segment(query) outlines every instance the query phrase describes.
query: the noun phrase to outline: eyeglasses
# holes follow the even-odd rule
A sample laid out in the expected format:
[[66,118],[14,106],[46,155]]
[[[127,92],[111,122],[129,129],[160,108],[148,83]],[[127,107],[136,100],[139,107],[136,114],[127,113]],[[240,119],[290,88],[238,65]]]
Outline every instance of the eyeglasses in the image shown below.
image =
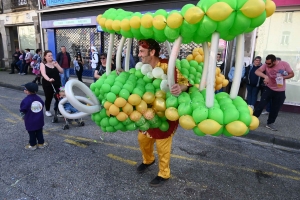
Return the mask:
[[146,49],[149,49],[150,46],[148,42],[144,40],[140,40],[139,42],[139,46],[141,46]]
[[102,60],[107,59],[104,57],[99,58]]
[[272,62],[270,63],[265,62],[265,64],[269,66],[272,65]]

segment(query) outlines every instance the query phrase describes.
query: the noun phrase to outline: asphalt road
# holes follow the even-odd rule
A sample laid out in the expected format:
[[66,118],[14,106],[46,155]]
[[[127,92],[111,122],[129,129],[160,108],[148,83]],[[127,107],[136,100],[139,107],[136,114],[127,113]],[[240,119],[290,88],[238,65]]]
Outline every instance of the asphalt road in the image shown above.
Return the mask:
[[19,104],[25,96],[23,92],[0,87],[0,115],[1,119],[0,140],[0,160],[1,164],[0,177],[0,199],[113,199],[264,199],[299,199],[300,193],[300,152],[296,150],[283,150],[260,143],[238,138],[212,137],[198,137],[191,132],[179,128],[173,139],[171,166],[171,178],[166,184],[159,188],[149,187],[148,182],[156,176],[158,168],[157,162],[145,173],[141,175],[136,173],[136,167],[141,163],[141,154],[138,147],[136,132],[116,133],[102,133],[98,127],[88,117],[84,119],[86,125],[83,127],[71,126],[69,130],[62,130],[63,119],[57,124],[52,124],[49,117],[45,118],[44,136],[50,147],[33,151],[28,151],[23,148],[28,142],[28,135],[24,127],[24,123],[19,116]]

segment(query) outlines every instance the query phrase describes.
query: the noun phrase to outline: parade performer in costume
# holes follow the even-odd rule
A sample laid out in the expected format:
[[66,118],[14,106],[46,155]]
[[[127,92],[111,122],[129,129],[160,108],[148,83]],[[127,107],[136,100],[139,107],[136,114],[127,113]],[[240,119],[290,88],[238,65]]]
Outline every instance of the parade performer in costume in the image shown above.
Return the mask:
[[[159,160],[159,173],[150,183],[151,186],[161,186],[164,182],[170,178],[170,159],[172,140],[174,134],[178,126],[178,121],[173,122],[168,120],[169,124],[169,130],[163,132],[158,128],[150,129],[147,131],[140,131],[138,135],[138,140],[142,154],[143,158],[143,162],[138,166],[137,171],[139,173],[143,173],[150,166],[155,163],[155,159],[153,151],[154,149],[154,145],[155,141],[158,154]],[[167,72],[167,63],[160,63],[159,56],[160,50],[160,46],[154,39],[148,39],[139,41],[139,56],[143,64],[150,64],[153,68],[158,67],[162,68],[166,74]],[[181,75],[178,70],[175,73],[175,78],[176,84],[173,85],[170,92],[175,96],[178,96],[181,92],[186,91],[189,85],[188,80]]]

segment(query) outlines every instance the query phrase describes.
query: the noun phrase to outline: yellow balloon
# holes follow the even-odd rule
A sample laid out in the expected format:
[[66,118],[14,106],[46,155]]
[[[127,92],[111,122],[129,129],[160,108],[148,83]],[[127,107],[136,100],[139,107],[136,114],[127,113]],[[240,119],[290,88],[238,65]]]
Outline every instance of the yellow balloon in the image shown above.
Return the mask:
[[165,112],[156,112],[156,114],[160,117],[164,117],[165,116]]
[[149,14],[145,14],[141,19],[141,25],[145,28],[151,28],[153,25],[153,16]]
[[203,56],[201,56],[200,54],[196,56],[195,59],[198,63],[204,62],[203,61]]
[[201,21],[204,16],[204,13],[199,7],[195,6],[196,7],[192,7],[187,10],[184,16],[184,18],[187,22],[191,24],[195,24]]
[[135,110],[136,111],[133,111],[130,115],[130,119],[135,122],[139,120],[140,120],[140,119],[142,115],[141,113]]
[[271,0],[266,0],[266,3],[265,8],[267,17],[271,16],[275,11],[276,9],[276,4]]
[[130,115],[133,111],[133,106],[131,104],[127,103],[126,104],[123,108],[122,106],[122,111],[128,115]]
[[146,92],[143,96],[142,98],[147,104],[151,104],[155,99],[155,95],[154,94],[150,92]]
[[199,49],[198,52],[201,53],[199,54],[203,56],[204,55],[204,51],[203,48],[197,48]]
[[139,95],[135,94],[131,94],[128,99],[128,101],[131,105],[135,106],[140,104],[141,102],[141,97]]
[[102,15],[101,14],[97,16],[96,20],[99,25],[100,25],[100,20],[102,17]]
[[[221,71],[219,67],[216,67],[216,76],[219,76]],[[220,78],[221,78],[221,77],[220,76]]]
[[104,28],[105,28],[105,26],[106,18],[101,17],[103,18],[99,19],[99,25]]
[[161,98],[166,99],[166,93],[162,90],[160,90],[155,93],[155,97],[156,97],[159,98],[157,97]]
[[249,106],[248,105],[249,112],[250,110],[250,115],[253,115],[253,109]]
[[225,126],[226,130],[231,134],[235,136],[241,136],[245,134],[248,129],[246,125],[243,122],[239,121],[234,121],[230,123]]
[[133,16],[130,20],[130,25],[131,27],[136,29],[140,28],[141,22],[141,21],[140,17],[136,16]]
[[229,83],[230,82],[226,79],[224,79],[222,83],[222,87],[226,87]]
[[105,26],[108,30],[113,30],[112,27],[113,20],[109,19],[107,21],[106,19]]
[[170,107],[166,109],[165,114],[166,118],[171,121],[177,121],[179,119],[179,115],[177,109],[173,107]]
[[251,116],[252,119],[250,124],[249,127],[250,130],[254,130],[258,128],[259,124],[259,119],[255,116]]
[[120,31],[121,27],[121,22],[118,20],[114,20],[112,23],[112,27],[114,31]]
[[226,19],[233,11],[233,10],[227,3],[223,2],[218,2],[214,4],[207,10],[206,15],[212,19],[212,20],[217,21],[222,21]]
[[165,17],[162,15],[158,15],[154,17],[153,22],[153,26],[158,30],[163,30],[166,26],[167,21]]
[[196,125],[193,118],[190,116],[188,115],[184,115],[179,118],[179,123],[181,127],[187,130],[189,130],[193,129]]
[[113,104],[108,101],[106,101],[103,106],[105,106],[103,107],[107,110],[109,110],[109,107]]
[[215,90],[219,90],[223,87],[222,84],[218,84],[215,86]]
[[219,131],[222,126],[217,122],[211,119],[207,119],[205,120],[204,120],[198,124],[198,127],[203,133],[211,135],[214,134]]
[[240,10],[244,15],[250,18],[255,18],[262,14],[265,10],[265,5],[264,1],[260,0],[248,0],[243,6]]
[[129,31],[130,29],[130,23],[128,19],[123,19],[121,22],[121,29],[125,31]]
[[201,54],[197,51],[193,51],[192,53],[193,57],[196,57],[197,56]]
[[136,106],[136,110],[143,114],[145,113],[148,107],[147,108],[147,103],[145,101],[141,100],[140,104]]
[[114,116],[117,116],[119,114],[120,110],[121,109],[116,106],[117,105],[112,104],[109,108],[109,113]]
[[123,122],[124,121],[128,118],[128,115],[126,113],[122,112],[120,112],[116,117],[119,121]]
[[190,61],[194,59],[194,56],[191,54],[190,54],[185,58],[189,61]]
[[154,100],[152,108],[157,112],[161,112],[166,110],[166,101],[162,98],[159,97]]
[[172,13],[169,17],[168,15],[167,21],[167,25],[171,28],[175,29],[180,27],[181,26],[183,22],[183,18],[181,14],[176,12],[174,13]]
[[127,102],[124,98],[120,97],[118,97],[114,102],[115,105],[120,108],[125,106]]

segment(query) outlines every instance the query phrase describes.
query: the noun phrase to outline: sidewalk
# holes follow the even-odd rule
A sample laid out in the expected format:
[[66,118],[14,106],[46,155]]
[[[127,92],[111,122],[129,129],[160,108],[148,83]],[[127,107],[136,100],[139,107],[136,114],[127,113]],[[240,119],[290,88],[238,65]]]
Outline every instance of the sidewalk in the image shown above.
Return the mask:
[[[279,131],[272,131],[266,128],[265,127],[267,119],[267,115],[261,115],[259,119],[260,119],[260,126],[254,131],[252,131],[247,135],[244,138],[263,142],[271,144],[278,145],[291,148],[300,149],[300,142],[299,119],[299,114],[293,113],[284,112],[280,112],[278,116],[275,124]],[[35,76],[33,75],[24,75],[22,76],[18,74],[9,74],[9,71],[0,71],[0,86],[14,89],[19,90],[23,90],[22,84],[33,81]],[[93,78],[83,78],[83,82],[88,86],[93,82]],[[83,96],[85,94],[77,88],[74,88],[74,93],[79,96]],[[41,86],[39,86],[39,90],[38,94],[44,95],[43,90]],[[77,77],[70,77],[70,79],[77,79]]]

